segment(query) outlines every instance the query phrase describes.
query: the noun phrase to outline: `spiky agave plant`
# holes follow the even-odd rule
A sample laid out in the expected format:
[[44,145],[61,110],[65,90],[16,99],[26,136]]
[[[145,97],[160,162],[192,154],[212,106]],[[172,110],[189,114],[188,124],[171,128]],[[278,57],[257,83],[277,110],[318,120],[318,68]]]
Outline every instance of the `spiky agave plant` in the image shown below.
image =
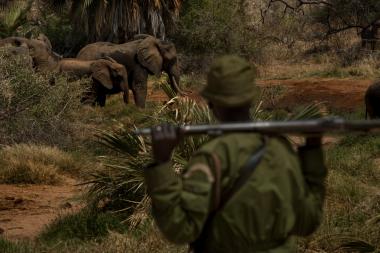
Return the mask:
[[[101,143],[118,153],[117,157],[102,157],[105,164],[106,169],[92,174],[93,180],[89,181],[89,198],[97,203],[107,200],[111,209],[130,214],[136,209],[141,207],[141,203],[147,203],[143,181],[142,169],[152,162],[150,154],[151,149],[149,138],[145,138],[131,134],[131,129],[122,128],[115,132],[102,132],[99,136]],[[206,104],[187,97],[177,97],[166,82],[162,87],[170,99],[166,104],[159,108],[153,117],[155,123],[167,122],[180,125],[185,124],[207,124],[215,121]],[[175,170],[181,170],[193,153],[204,143],[210,139],[206,136],[191,136],[185,138],[175,150],[173,160]],[[313,118],[320,115],[319,105],[310,105],[287,119],[300,119]],[[261,109],[262,101],[252,108],[252,117],[257,120],[266,120],[270,119],[270,115]]]

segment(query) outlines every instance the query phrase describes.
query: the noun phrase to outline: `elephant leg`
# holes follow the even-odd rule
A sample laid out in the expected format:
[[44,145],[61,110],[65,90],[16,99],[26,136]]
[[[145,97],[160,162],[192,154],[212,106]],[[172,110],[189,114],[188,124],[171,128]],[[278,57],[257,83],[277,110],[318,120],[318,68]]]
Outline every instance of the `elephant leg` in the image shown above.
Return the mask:
[[95,92],[91,89],[86,89],[88,90],[84,91],[80,100],[81,103],[84,104],[90,104],[94,106],[95,106],[96,102]]
[[136,105],[141,108],[145,108],[145,104],[147,95],[147,84],[148,74],[147,70],[146,70],[141,67],[137,67],[134,72],[134,79],[132,87],[132,90],[135,102]]
[[98,104],[99,104],[100,107],[104,107],[106,102],[106,95],[104,94],[99,94],[97,95],[97,99],[96,99]]
[[147,95],[147,88],[145,83],[145,88],[143,85],[139,84],[141,86],[132,90],[136,106],[140,107],[141,108],[145,108],[145,104]]
[[129,92],[127,91],[128,92],[124,92],[123,95],[123,100],[125,104],[128,104],[129,102]]

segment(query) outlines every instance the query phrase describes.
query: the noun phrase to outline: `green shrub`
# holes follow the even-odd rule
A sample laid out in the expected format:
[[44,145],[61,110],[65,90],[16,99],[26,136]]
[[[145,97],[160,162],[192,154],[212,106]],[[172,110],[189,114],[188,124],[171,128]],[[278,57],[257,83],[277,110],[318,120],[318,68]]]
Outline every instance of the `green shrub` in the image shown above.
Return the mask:
[[77,213],[72,213],[64,216],[60,216],[45,228],[45,230],[40,234],[39,239],[44,242],[48,243],[52,243],[60,241],[75,240],[83,241],[103,237],[108,235],[109,231],[124,232],[127,228],[120,222],[122,221],[113,214],[109,213],[102,213],[95,210],[88,209],[86,208]]
[[0,150],[0,183],[17,184],[21,183],[30,184],[56,184],[62,181],[62,173],[76,173],[80,170],[83,163],[78,161],[68,154],[60,150],[56,147],[42,146],[26,144],[18,144],[10,146],[6,146]]
[[326,153],[326,158],[327,166],[330,168],[354,177],[367,183],[379,181],[376,177],[376,166],[373,160],[380,154],[380,139],[378,136],[368,135],[351,135],[342,139],[338,145],[331,148]]
[[80,97],[84,88],[83,87],[87,80],[69,82],[65,76],[55,76],[55,84],[50,83],[54,74],[35,73],[21,57],[8,56],[5,51],[0,50],[0,143],[5,144],[24,142],[34,142],[46,144],[64,146],[70,143],[72,135],[75,131],[75,127],[73,123],[73,112],[77,111],[80,107]]
[[67,10],[66,10],[58,14],[52,15],[49,13],[44,13],[44,20],[43,25],[39,27],[40,32],[44,33],[48,37],[51,42],[54,51],[65,56],[75,57],[77,53],[82,48],[86,45],[87,39],[83,33],[82,34],[74,31],[71,25],[72,21],[67,13]]
[[233,0],[222,0],[218,1],[206,0],[193,0],[191,1],[184,1],[184,4],[179,22],[177,31],[173,35],[179,47],[185,51],[190,53],[211,55],[218,54],[233,53],[251,56],[257,52],[258,48],[255,38],[249,31],[245,13],[244,6],[241,6],[241,1]]
[[0,238],[0,252],[5,253],[32,253],[39,252],[41,251],[36,251],[36,248],[29,242],[24,242],[20,241],[14,242],[9,241],[2,238]]

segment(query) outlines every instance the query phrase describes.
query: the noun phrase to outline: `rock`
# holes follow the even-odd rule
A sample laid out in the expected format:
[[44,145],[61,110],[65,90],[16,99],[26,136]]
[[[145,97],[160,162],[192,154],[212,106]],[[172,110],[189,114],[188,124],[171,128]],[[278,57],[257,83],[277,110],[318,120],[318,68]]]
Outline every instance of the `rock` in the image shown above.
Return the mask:
[[25,201],[21,198],[17,198],[19,199],[14,200],[14,204],[17,205],[21,204]]
[[0,234],[2,234],[6,231],[4,229],[0,227]]
[[4,200],[9,200],[12,201],[16,199],[13,197],[8,196],[4,198],[6,199]]
[[62,204],[60,207],[64,209],[72,208],[72,204],[69,202],[65,202],[67,203]]

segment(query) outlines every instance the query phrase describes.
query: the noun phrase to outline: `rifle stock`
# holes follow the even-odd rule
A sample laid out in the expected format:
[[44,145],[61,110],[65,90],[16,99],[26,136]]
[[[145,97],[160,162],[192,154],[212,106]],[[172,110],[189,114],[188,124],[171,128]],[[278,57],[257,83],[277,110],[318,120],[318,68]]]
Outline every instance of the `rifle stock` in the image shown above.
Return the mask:
[[[240,132],[255,132],[265,134],[273,134],[282,135],[286,134],[293,135],[306,135],[332,133],[361,132],[373,132],[380,129],[380,120],[352,120],[348,121],[341,118],[321,118],[323,119],[309,120],[283,121],[262,121],[238,123],[230,123],[210,125],[190,125],[178,126],[179,133],[185,135],[198,135],[202,134],[215,135],[220,135],[225,133]],[[133,132],[138,135],[142,135],[146,136],[151,135],[151,128],[144,128],[140,129],[137,129]]]

